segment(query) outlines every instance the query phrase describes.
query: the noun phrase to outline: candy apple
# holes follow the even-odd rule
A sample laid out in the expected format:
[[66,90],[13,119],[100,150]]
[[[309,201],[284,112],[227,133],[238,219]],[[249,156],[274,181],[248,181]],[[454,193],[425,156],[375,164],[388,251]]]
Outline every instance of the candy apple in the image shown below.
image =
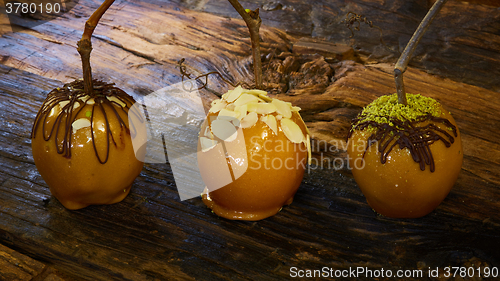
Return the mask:
[[101,16],[114,1],[106,0],[87,21],[82,39],[78,43],[78,50],[81,55],[84,77],[53,90],[49,93],[35,119],[31,135],[33,157],[39,173],[48,185],[52,194],[68,209],[79,209],[92,204],[111,204],[123,200],[129,193],[132,183],[142,170],[143,162],[138,160],[133,148],[131,134],[137,133],[129,124],[130,107],[134,104],[134,99],[123,91],[113,85],[92,79],[90,65],[91,35]]
[[251,220],[260,220],[276,214],[285,205],[290,204],[302,180],[310,148],[308,131],[299,113],[300,108],[294,107],[289,103],[267,96],[267,92],[260,90],[248,90],[238,87],[223,95],[221,99],[213,101],[206,121],[202,127],[199,139],[198,163],[203,180],[207,186],[202,198],[204,203],[218,215],[228,219]]
[[128,117],[129,109],[134,102],[134,98],[110,84],[94,81],[96,96],[88,96],[83,90],[83,80],[77,80],[50,92],[35,120],[32,132],[32,151],[35,163],[39,172],[49,187],[52,194],[68,209],[78,209],[93,204],[110,204],[118,202],[127,196],[133,181],[142,170],[143,162],[137,160],[132,145]]
[[388,217],[405,218],[412,218],[424,216],[433,210],[441,203],[451,190],[458,176],[462,166],[463,154],[460,132],[451,114],[433,99],[419,95],[407,94],[408,104],[404,105],[398,103],[397,94],[380,97],[366,107],[354,121],[348,139],[348,159],[354,178],[366,198],[368,204],[377,212]]

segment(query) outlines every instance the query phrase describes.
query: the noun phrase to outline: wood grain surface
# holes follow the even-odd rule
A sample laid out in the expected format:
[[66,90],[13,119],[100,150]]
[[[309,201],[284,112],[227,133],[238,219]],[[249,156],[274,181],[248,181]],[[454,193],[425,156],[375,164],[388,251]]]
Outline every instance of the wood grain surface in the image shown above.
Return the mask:
[[[375,270],[421,270],[423,277],[403,280],[463,280],[458,277],[444,278],[444,266],[459,266],[482,268],[500,267],[500,124],[498,95],[500,90],[500,12],[494,5],[449,1],[423,40],[405,76],[407,91],[433,97],[452,113],[462,134],[464,161],[461,173],[451,193],[435,211],[420,219],[392,219],[377,215],[371,210],[348,169],[339,165],[345,158],[345,139],[351,119],[376,97],[395,91],[392,67],[398,53],[381,46],[379,32],[363,24],[354,37],[341,21],[348,10],[361,13],[383,29],[383,41],[395,51],[404,46],[430,5],[427,1],[388,0],[384,1],[317,1],[241,2],[248,8],[260,8],[263,21],[261,30],[265,83],[271,93],[302,108],[301,114],[312,132],[314,165],[310,166],[292,204],[273,217],[257,222],[231,221],[217,217],[197,198],[180,201],[169,164],[146,164],[127,198],[120,203],[107,206],[92,206],[76,211],[68,211],[54,198],[35,167],[31,151],[30,131],[36,114],[49,91],[82,76],[76,42],[80,39],[85,21],[101,2],[90,0],[81,0],[71,11],[47,23],[15,32],[6,32],[0,36],[0,232],[0,280],[15,280],[5,276],[14,256],[29,263],[22,272],[15,268],[19,280],[142,280],[281,280],[290,278],[293,268],[319,270],[325,267],[341,270],[364,268]],[[194,73],[217,71],[230,81],[252,83],[253,74],[248,30],[226,1],[121,1],[115,2],[102,19],[94,34],[91,60],[94,76],[117,85],[138,99],[154,91],[181,81],[177,62],[184,57],[187,68]],[[206,90],[201,92],[205,105],[228,89],[228,84],[213,75]],[[440,269],[441,279],[428,276],[429,269]],[[373,278],[343,278],[354,281]],[[376,280],[398,280],[380,277]]]
[[[280,28],[290,34],[302,37],[318,37],[337,43],[351,44],[364,63],[395,62],[420,22],[434,1],[422,0],[401,1],[397,0],[345,0],[333,1],[321,0],[317,1],[287,0],[274,1],[262,0],[241,1],[242,5],[251,9],[259,8],[265,25]],[[468,1],[449,0],[444,6],[417,47],[410,65],[444,77],[498,91],[500,86],[499,71],[500,56],[498,52],[500,48],[500,36],[498,32],[500,23],[499,2],[486,0]],[[226,16],[237,17],[237,13],[223,0],[175,0],[182,5],[198,10]],[[373,29],[365,22],[353,26],[359,26],[359,31],[354,31],[354,36],[346,26],[345,19],[348,12],[354,12],[373,24]]]

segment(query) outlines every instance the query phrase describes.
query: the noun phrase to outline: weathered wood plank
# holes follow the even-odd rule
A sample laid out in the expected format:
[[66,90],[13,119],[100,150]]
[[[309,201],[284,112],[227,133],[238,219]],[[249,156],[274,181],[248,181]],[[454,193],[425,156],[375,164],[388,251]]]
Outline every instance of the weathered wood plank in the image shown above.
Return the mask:
[[[285,0],[275,1],[260,0],[256,1],[241,1],[242,5],[251,9],[260,8],[260,14],[263,19],[263,25],[276,27],[300,36],[324,38],[335,43],[352,44],[365,63],[395,62],[423,17],[431,6],[432,1],[422,0],[407,1],[393,0],[372,1],[368,0],[315,1]],[[445,4],[416,49],[411,65],[453,80],[480,86],[500,92],[500,82],[497,78],[500,74],[500,15],[497,1],[462,1],[452,0]],[[188,1],[176,0],[182,5],[197,10],[237,18],[237,13],[223,0],[199,1]],[[383,41],[387,47],[381,43],[379,30],[364,23],[359,24],[360,31],[356,31],[354,37],[343,22],[348,12],[353,12],[363,16],[381,29]]]
[[44,270],[45,266],[43,263],[39,262],[21,254],[6,247],[0,244],[0,280],[30,280],[34,277],[38,275]]
[[[351,119],[368,103],[380,95],[395,92],[389,64],[363,65],[368,57],[373,62],[385,61],[369,51],[355,49],[356,62],[331,57],[294,53],[292,48],[299,38],[282,30],[262,27],[262,36],[265,43],[265,67],[277,88],[277,95],[300,106],[314,137],[315,165],[311,166],[292,204],[275,216],[259,222],[238,222],[218,218],[197,198],[180,202],[169,164],[147,164],[135,183],[129,196],[121,203],[109,206],[93,206],[77,211],[68,211],[52,196],[38,173],[32,159],[29,136],[32,121],[46,94],[49,90],[80,76],[80,62],[75,49],[85,20],[98,5],[98,1],[81,0],[79,5],[65,16],[21,33],[4,34],[0,39],[0,222],[0,243],[48,264],[73,280],[278,280],[289,278],[291,266],[303,269],[320,269],[324,266],[339,269],[360,266],[375,269],[422,269],[426,274],[429,267],[460,266],[499,266],[500,192],[499,102],[495,91],[458,82],[453,70],[449,72],[454,80],[440,78],[413,67],[406,72],[405,81],[409,92],[419,92],[438,99],[453,113],[463,135],[465,157],[463,169],[452,192],[434,212],[421,219],[396,220],[378,216],[368,207],[350,172],[345,167],[334,169],[334,159],[346,160],[342,146]],[[201,72],[217,70],[232,81],[252,81],[249,43],[243,21],[187,10],[170,3],[117,1],[106,14],[95,33],[92,63],[95,76],[114,82],[138,98],[180,80],[176,63],[182,57],[191,69]],[[373,4],[353,2],[343,8],[384,5],[380,19],[390,10],[413,25],[425,5],[417,1],[418,11],[409,12],[409,4],[393,0]],[[228,86],[214,78],[202,97],[208,102]],[[467,77],[476,75],[476,66],[462,69]],[[414,31],[410,25],[395,29],[405,35]],[[302,16],[308,18],[307,4],[303,4]],[[324,22],[314,30],[328,30]],[[374,37],[367,41],[376,46],[379,39]],[[330,36],[330,43],[343,43]],[[332,13],[329,3],[324,10]],[[296,11],[284,16],[295,17]],[[474,12],[484,8],[471,7]]]
[[64,277],[50,266],[40,262],[0,244],[0,280],[19,281],[28,280],[37,281],[64,281]]

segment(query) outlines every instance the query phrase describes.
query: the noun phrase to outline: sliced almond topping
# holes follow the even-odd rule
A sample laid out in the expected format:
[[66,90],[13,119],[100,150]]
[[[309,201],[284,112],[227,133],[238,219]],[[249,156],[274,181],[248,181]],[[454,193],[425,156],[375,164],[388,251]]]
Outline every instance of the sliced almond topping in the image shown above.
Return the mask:
[[249,89],[251,90],[247,90],[246,93],[251,94],[262,96],[268,97],[267,96],[267,92],[262,90],[256,89]]
[[272,100],[272,98],[268,97],[266,91],[255,89],[251,89],[253,90],[246,90],[246,92],[244,93],[249,94],[258,97],[260,101],[267,102],[271,102]]
[[272,115],[266,115],[261,117],[261,121],[263,121],[276,135],[278,132],[277,123],[276,118]]
[[[60,107],[57,110],[59,113],[62,109],[63,108],[71,102],[69,100],[65,100],[60,102],[59,102],[58,106],[55,107]],[[73,104],[73,110],[78,108],[80,105],[80,103],[76,101]],[[65,109],[67,110],[70,108]],[[52,110],[51,113],[52,115]],[[53,109],[54,111],[54,108]]]
[[283,118],[281,121],[281,128],[287,138],[293,143],[301,143],[304,139],[304,135],[302,131],[298,125],[290,119],[288,118]]
[[236,127],[239,127],[240,125],[240,121],[241,123],[240,119],[234,119],[229,121]]
[[251,127],[256,124],[258,120],[258,116],[256,112],[249,112],[241,121],[241,128],[247,128]]
[[86,101],[90,99],[90,96],[86,95],[82,96],[78,99],[81,101],[85,103]]
[[125,103],[115,96],[106,96],[106,97],[109,101],[114,102],[118,104],[122,107],[126,107],[126,103]]
[[95,102],[93,98],[90,98],[90,96],[85,96],[79,99],[83,101],[81,102],[86,102],[87,105],[91,105],[95,104]]
[[237,87],[231,91],[228,91],[227,96],[224,98],[229,102],[233,102],[238,98],[239,98],[242,93],[243,93],[244,89],[240,86]]
[[293,106],[292,105],[291,110],[297,112],[301,110],[301,108],[297,106]]
[[276,111],[276,106],[271,103],[249,103],[248,106],[248,111],[251,112],[255,112],[258,114],[268,114],[272,113]]
[[238,113],[235,112],[231,110],[225,108],[220,110],[218,116],[221,117],[231,117],[230,119],[226,118],[224,119],[228,120],[236,118],[238,118]]
[[259,95],[259,98],[265,102],[271,102],[272,100],[273,99],[269,97],[264,95]]
[[259,100],[259,98],[257,96],[245,93],[244,92],[234,103],[234,105],[237,106],[244,105],[253,102],[258,102]]
[[210,138],[204,137],[200,137],[200,143],[202,150],[202,152],[206,152],[208,151],[217,145],[219,143],[215,140]]
[[236,139],[237,135],[237,130],[233,124],[230,121],[222,119],[218,119],[211,122],[211,130],[214,135],[218,138],[224,141],[229,142],[230,142]]
[[50,117],[57,115],[61,112],[61,106],[58,104],[56,104],[56,105],[52,107],[50,111],[49,116]]
[[62,109],[68,104],[69,104],[70,101],[69,100],[65,100],[60,102],[59,101],[59,105],[61,108]]
[[308,152],[308,165],[311,165],[312,154],[311,149],[310,136],[308,133],[306,136],[306,145]]
[[227,104],[224,100],[218,99],[213,101],[212,100],[211,107],[209,110],[210,113],[216,113],[220,111],[220,110],[225,108]]
[[210,132],[210,127],[208,126],[206,127],[205,128],[204,136],[205,136],[212,139],[214,137],[211,131]]
[[89,127],[91,126],[90,120],[89,120],[86,118],[81,118],[76,120],[72,123],[73,133],[74,133],[78,132],[76,131],[82,128]]
[[291,109],[291,103],[285,102],[277,99],[273,99],[272,102],[272,104],[276,106],[277,110],[277,112],[281,115],[286,118],[291,118],[292,114]]
[[246,104],[243,105],[235,107],[234,112],[237,113],[238,117],[240,120],[244,118],[247,114],[248,109]]
[[278,114],[276,117],[277,120],[280,120],[284,117],[282,115]]

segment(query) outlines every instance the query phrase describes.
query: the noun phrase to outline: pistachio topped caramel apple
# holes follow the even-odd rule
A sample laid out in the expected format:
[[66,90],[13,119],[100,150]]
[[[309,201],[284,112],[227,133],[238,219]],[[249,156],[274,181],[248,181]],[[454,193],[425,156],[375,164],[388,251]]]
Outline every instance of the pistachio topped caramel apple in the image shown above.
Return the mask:
[[129,125],[128,115],[132,114],[131,107],[135,102],[133,98],[112,84],[92,80],[89,60],[91,48],[90,37],[99,19],[113,1],[106,0],[87,22],[82,40],[78,42],[78,50],[82,57],[84,77],[53,90],[49,93],[35,119],[31,135],[33,157],[39,173],[48,185],[52,194],[68,209],[78,209],[94,204],[110,204],[122,201],[129,192],[133,181],[141,172],[144,163],[137,159],[132,144],[131,134],[134,134],[136,129]]
[[441,203],[450,191],[458,177],[463,161],[462,143],[457,125],[451,114],[434,99],[419,95],[407,94],[404,86],[403,75],[417,44],[446,0],[437,0],[424,18],[415,32],[395,65],[394,73],[397,94],[380,97],[367,106],[353,122],[348,138],[348,157],[354,178],[365,196],[368,204],[377,212],[388,217],[403,218],[412,218],[421,217],[431,212]]
[[237,220],[260,220],[276,214],[283,206],[291,203],[303,177],[307,160],[310,155],[310,141],[308,131],[299,113],[300,108],[293,106],[289,103],[267,96],[267,92],[260,90],[248,90],[238,87],[223,95],[221,99],[213,101],[206,120],[200,129],[198,163],[203,180],[207,186],[202,197],[204,203],[216,214],[225,218]]
[[461,170],[463,155],[460,133],[455,121],[449,112],[433,99],[419,95],[407,94],[407,105],[399,104],[397,94],[380,97],[364,108],[358,117],[354,120],[348,138],[348,149],[349,163],[355,180],[365,196],[368,204],[377,212],[388,217],[405,218],[412,218],[424,216],[436,208],[444,199],[452,188]]

